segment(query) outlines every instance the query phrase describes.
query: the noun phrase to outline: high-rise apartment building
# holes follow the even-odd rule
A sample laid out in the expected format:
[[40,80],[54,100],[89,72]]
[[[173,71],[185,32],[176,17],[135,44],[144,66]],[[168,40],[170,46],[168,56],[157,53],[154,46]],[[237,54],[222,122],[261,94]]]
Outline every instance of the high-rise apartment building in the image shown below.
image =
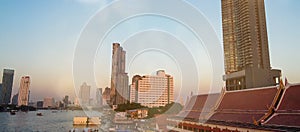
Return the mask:
[[102,90],[102,88],[98,88],[96,91],[96,101],[97,101],[96,105],[98,106],[102,106],[103,104]]
[[281,70],[272,70],[270,64],[267,31],[265,11],[264,0],[221,0],[222,4],[222,15],[223,37],[224,50],[225,62],[225,74],[223,77],[224,81],[226,81],[226,90],[236,90],[250,88],[267,86],[276,85],[281,75]]
[[1,96],[0,100],[0,104],[8,104],[10,103],[12,90],[14,75],[14,70],[8,69],[4,69],[3,73],[2,82],[2,90],[0,92]]
[[85,82],[81,85],[79,93],[79,100],[81,105],[86,106],[90,105],[90,90],[91,86],[87,85],[87,83]]
[[103,100],[103,104],[107,105],[110,104],[110,93],[111,89],[107,87],[106,87],[102,95]]
[[23,106],[21,105],[27,106],[29,101],[29,91],[30,81],[30,77],[28,76],[23,76],[21,79],[20,83],[20,87],[18,97],[18,106]]
[[111,87],[110,98],[111,96],[110,103],[112,105],[125,104],[129,102],[129,95],[128,76],[126,72],[125,74],[125,57],[126,53],[120,45],[119,43],[113,43],[112,58],[112,63],[111,82]]
[[133,77],[131,86],[130,95],[130,102],[140,103],[141,105],[149,107],[155,107],[164,106],[173,102],[174,102],[174,84],[173,77],[164,73],[166,72],[162,70],[159,70],[155,76],[145,75],[147,76],[141,76],[137,75]]

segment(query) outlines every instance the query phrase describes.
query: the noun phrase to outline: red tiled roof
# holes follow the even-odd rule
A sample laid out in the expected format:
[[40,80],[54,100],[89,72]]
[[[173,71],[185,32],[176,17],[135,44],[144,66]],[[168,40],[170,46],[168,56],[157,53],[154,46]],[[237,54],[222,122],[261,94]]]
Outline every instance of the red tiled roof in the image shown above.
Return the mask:
[[278,110],[281,111],[291,111],[300,110],[300,85],[295,85],[288,87],[285,92],[282,99],[281,104],[280,102],[279,106]]
[[200,113],[203,109],[205,112],[209,112],[212,107],[215,106],[216,103],[218,99],[220,94],[218,93],[214,94],[209,94],[208,96],[208,94],[192,96],[188,103],[184,108],[184,110],[189,111],[200,111]]
[[255,89],[238,91],[230,92],[226,92],[217,110],[263,110],[268,110],[268,107],[270,107],[278,90],[277,87],[273,87],[271,88]]
[[[218,93],[214,94],[209,94],[192,96],[188,103],[184,108],[177,116],[180,117],[192,119],[198,119],[200,118],[200,114],[202,116],[204,116],[210,112],[211,110],[215,105],[220,95],[221,94]],[[202,115],[201,114],[202,113]]]
[[237,122],[248,123],[252,123],[254,122],[253,118],[254,119],[256,120],[260,118],[265,114],[263,113],[249,113],[251,112],[247,113],[225,113],[217,112],[219,113],[215,113],[214,115],[210,117],[210,120],[224,121],[229,122]]
[[295,126],[299,127],[300,125],[300,114],[286,114],[280,113],[282,114],[277,114],[273,117],[271,119],[267,124],[271,125],[286,126]]
[[210,118],[210,120],[220,121],[233,122],[249,123],[253,124],[254,120],[258,120],[266,114],[268,112],[270,105],[271,107],[278,90],[276,86],[267,88],[251,89],[225,92],[221,101],[216,111]]
[[298,85],[292,85],[287,87],[280,102],[279,106],[274,115],[266,124],[268,125],[283,126],[295,126],[299,127],[300,125],[300,84]]

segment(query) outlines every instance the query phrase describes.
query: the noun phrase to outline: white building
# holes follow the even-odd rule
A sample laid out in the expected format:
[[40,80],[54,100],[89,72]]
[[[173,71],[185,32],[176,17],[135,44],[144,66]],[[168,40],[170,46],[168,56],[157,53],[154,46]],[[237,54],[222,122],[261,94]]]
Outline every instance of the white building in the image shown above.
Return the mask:
[[18,97],[18,106],[20,106],[25,105],[23,106],[28,106],[29,96],[29,91],[30,81],[30,77],[28,76],[23,76],[21,79],[19,92]]
[[155,107],[164,106],[167,104],[174,102],[174,84],[173,77],[164,73],[166,72],[162,70],[159,70],[155,76],[145,75],[147,76],[142,76],[137,75],[133,77],[132,82],[130,93],[130,102],[134,102],[139,103],[144,106],[151,107]]
[[80,104],[86,106],[90,105],[90,92],[91,86],[87,85],[88,84],[84,82],[81,86],[80,88],[79,95]]

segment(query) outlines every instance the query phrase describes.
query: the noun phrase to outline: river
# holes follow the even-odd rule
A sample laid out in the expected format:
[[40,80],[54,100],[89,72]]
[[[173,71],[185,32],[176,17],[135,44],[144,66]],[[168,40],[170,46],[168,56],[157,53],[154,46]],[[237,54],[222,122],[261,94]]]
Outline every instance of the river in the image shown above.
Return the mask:
[[[33,132],[31,131],[38,132],[36,131],[43,132],[67,132],[73,128],[73,117],[78,116],[86,116],[84,112],[80,110],[68,111],[64,111],[56,110],[58,111],[46,110],[41,110],[37,111],[23,112],[20,111],[15,113],[17,114],[13,115],[12,115],[8,112],[0,112],[0,131],[7,132]],[[99,130],[102,131],[106,131],[111,127],[112,127],[111,121],[110,121],[106,118],[104,116],[108,116],[110,115],[104,115],[103,113],[102,118],[104,118],[100,127],[99,125]],[[42,113],[43,116],[39,116],[35,115],[38,113]]]

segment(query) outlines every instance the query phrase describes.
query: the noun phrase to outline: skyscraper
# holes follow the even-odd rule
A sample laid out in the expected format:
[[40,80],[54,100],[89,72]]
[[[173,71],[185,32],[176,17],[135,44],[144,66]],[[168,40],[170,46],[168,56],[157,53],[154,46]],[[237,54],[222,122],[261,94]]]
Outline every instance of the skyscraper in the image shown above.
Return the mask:
[[63,100],[64,107],[68,107],[69,101],[69,96],[67,95],[66,94]]
[[88,83],[84,82],[81,86],[80,88],[79,95],[80,104],[84,106],[90,105],[90,88],[92,87],[86,84]]
[[130,102],[140,103],[141,105],[149,107],[155,107],[164,106],[173,102],[174,102],[174,84],[173,77],[169,75],[165,74],[165,70],[159,70],[155,76],[145,75],[147,76],[141,76],[137,75],[133,77],[131,87],[130,98]]
[[29,101],[29,91],[30,81],[30,77],[28,76],[23,76],[21,79],[19,92],[18,97],[18,106],[24,105],[27,106]]
[[102,95],[103,97],[103,103],[106,105],[110,104],[110,93],[111,89],[107,87],[106,87]]
[[96,96],[97,106],[102,106],[103,104],[102,90],[102,88],[98,88],[96,92]]
[[12,88],[13,84],[14,72],[14,70],[8,69],[4,69],[3,73],[2,84],[1,96],[0,100],[0,104],[9,104],[11,99]]
[[225,62],[225,74],[223,77],[224,81],[226,81],[226,90],[236,90],[250,88],[267,86],[276,85],[281,75],[281,70],[272,70],[270,64],[266,23],[264,0],[221,0],[222,4],[222,15],[223,37],[224,50]]
[[124,104],[128,102],[129,102],[129,95],[128,76],[126,72],[125,74],[125,57],[126,53],[120,45],[119,43],[113,43],[112,58],[112,63],[111,82],[111,95],[110,104],[113,105]]

